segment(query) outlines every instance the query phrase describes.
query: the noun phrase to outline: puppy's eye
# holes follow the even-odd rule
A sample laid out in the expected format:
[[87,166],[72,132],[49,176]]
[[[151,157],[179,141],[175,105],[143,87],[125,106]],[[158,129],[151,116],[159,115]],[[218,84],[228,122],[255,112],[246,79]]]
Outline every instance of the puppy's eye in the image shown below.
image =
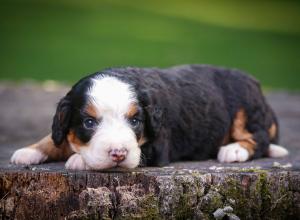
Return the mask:
[[132,127],[134,127],[134,128],[139,126],[141,122],[141,120],[135,117],[131,118],[130,117],[129,121]]
[[92,118],[86,118],[85,120],[84,118],[83,124],[86,129],[91,129],[95,128],[98,124],[98,121]]

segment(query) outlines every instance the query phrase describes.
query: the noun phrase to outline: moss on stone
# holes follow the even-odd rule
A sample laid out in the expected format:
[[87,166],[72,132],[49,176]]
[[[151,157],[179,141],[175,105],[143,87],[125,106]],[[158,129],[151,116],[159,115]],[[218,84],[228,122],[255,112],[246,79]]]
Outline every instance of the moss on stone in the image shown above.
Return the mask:
[[220,193],[216,192],[218,191],[210,190],[206,195],[201,198],[198,205],[198,209],[202,210],[203,212],[211,214],[217,209],[223,207],[223,197]]
[[264,209],[262,212],[262,218],[267,219],[279,219],[286,218],[286,213],[288,213],[292,214],[291,206],[292,208],[293,206],[292,201],[293,193],[289,191],[289,183],[287,178],[287,173],[283,173],[269,174],[265,183],[264,196],[266,200],[264,202]]
[[236,171],[243,173],[258,173],[265,172],[265,170],[260,169],[262,168],[257,168],[253,167],[255,168],[249,167],[251,168],[242,168]]
[[186,194],[184,194],[180,196],[179,201],[176,207],[175,212],[175,217],[178,219],[185,219],[192,218],[194,213],[193,208],[190,204],[189,199],[190,201],[190,195]]
[[256,190],[261,193],[262,206],[262,210],[264,210],[270,207],[270,200],[271,198],[269,190],[267,186],[267,172],[261,172],[258,176],[258,181],[256,185]]
[[138,203],[139,206],[141,207],[140,216],[136,216],[140,219],[159,219],[161,218],[159,212],[158,198],[153,194],[147,194],[149,195],[145,195]]
[[[260,203],[258,198],[260,193],[257,191],[256,187],[252,187],[253,181],[255,181],[255,175],[247,175],[243,176],[237,175],[231,175],[226,178],[223,183],[220,187],[220,191],[226,199],[225,204],[231,204],[234,209],[236,214],[242,219],[247,219],[251,218],[254,219],[259,218]],[[234,201],[234,205],[233,203],[228,201]]]
[[200,192],[199,191],[199,187],[198,182],[195,181],[196,178],[190,174],[186,175],[179,175],[175,174],[168,177],[163,176],[157,179],[159,186],[159,195],[158,195],[160,203],[160,214],[164,216],[168,216],[171,218],[184,219],[192,217],[194,212],[194,208],[196,207],[197,200],[197,196]]
[[117,207],[118,205],[117,212],[117,219],[159,219],[160,217],[158,199],[157,195],[153,192],[146,190],[142,184],[135,184],[131,186],[118,186],[116,189],[116,194],[118,198]]

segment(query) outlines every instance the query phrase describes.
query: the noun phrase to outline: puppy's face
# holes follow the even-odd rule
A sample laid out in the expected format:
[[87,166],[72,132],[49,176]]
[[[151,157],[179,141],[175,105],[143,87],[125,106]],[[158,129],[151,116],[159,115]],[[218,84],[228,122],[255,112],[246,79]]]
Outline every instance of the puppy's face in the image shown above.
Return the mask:
[[[123,82],[116,78],[107,76],[100,76],[94,78],[88,79],[88,83],[72,88],[68,100],[69,109],[66,112],[57,110],[56,117],[62,120],[67,118],[67,126],[66,138],[74,152],[81,154],[84,160],[88,166],[94,169],[104,169],[117,166],[128,168],[133,168],[139,165],[141,154],[140,146],[147,140],[144,136],[144,115],[142,107],[139,105],[136,94],[129,84]],[[52,129],[55,130],[54,124]]]

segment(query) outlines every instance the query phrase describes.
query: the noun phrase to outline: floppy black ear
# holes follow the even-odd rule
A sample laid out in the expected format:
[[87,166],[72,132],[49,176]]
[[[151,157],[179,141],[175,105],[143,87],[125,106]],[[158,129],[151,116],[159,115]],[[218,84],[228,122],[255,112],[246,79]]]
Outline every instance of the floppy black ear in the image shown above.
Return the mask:
[[146,132],[148,135],[149,136],[154,138],[157,137],[163,125],[164,119],[164,109],[160,107],[151,105],[146,107],[145,106],[146,119],[145,124],[146,122]]
[[154,93],[150,95],[150,91],[141,91],[139,95],[139,100],[141,104],[143,107],[145,115],[145,127],[148,138],[156,137],[160,130],[162,126],[164,121],[165,109],[158,103]]
[[154,92],[150,94],[151,91],[147,91],[142,93],[139,99],[143,106],[144,111],[145,115],[145,134],[148,140],[146,144],[142,146],[142,152],[144,156],[142,163],[143,165],[152,166],[162,166],[166,165],[170,162],[169,155],[170,148],[169,147],[169,141],[170,137],[169,134],[169,130],[165,128],[166,118],[166,110],[161,102],[159,102],[159,98]]
[[71,117],[71,102],[68,97],[68,95],[67,95],[59,101],[53,120],[52,127],[52,138],[54,143],[57,147],[63,143],[69,130],[69,125]]

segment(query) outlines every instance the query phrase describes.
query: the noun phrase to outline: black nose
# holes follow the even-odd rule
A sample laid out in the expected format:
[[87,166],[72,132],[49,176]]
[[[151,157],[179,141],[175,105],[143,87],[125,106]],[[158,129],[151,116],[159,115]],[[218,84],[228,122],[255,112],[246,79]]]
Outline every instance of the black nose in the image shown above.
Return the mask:
[[125,160],[127,154],[127,150],[124,148],[120,149],[112,149],[110,152],[109,150],[109,154],[111,158],[114,162],[118,162],[118,163],[123,161],[124,160]]

